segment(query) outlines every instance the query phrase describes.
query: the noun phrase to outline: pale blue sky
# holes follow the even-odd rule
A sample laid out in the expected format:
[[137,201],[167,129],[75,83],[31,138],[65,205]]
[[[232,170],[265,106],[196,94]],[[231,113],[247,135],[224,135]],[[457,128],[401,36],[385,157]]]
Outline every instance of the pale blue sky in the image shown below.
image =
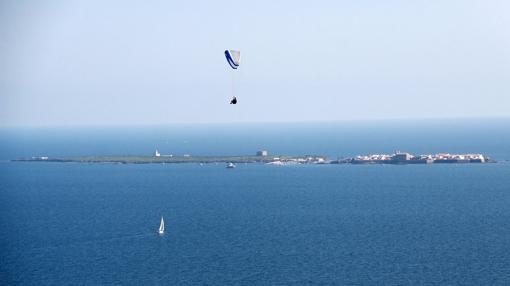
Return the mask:
[[[0,125],[100,125],[161,124],[179,122],[241,122],[378,119],[395,118],[510,117],[510,1],[289,1],[85,1],[2,1],[0,5]],[[231,72],[223,56],[223,49],[241,49],[243,63],[236,76],[238,106],[228,105],[231,93]]]

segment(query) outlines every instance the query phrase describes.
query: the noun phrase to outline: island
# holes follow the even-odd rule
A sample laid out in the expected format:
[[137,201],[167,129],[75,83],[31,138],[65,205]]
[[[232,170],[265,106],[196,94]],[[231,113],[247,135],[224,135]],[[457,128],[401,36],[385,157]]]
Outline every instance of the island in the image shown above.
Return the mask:
[[431,155],[413,155],[409,153],[397,151],[393,154],[383,154],[361,155],[353,157],[348,157],[331,160],[325,156],[317,155],[291,156],[282,155],[280,156],[270,156],[266,150],[259,151],[254,155],[222,156],[193,156],[189,154],[185,154],[177,156],[171,155],[163,155],[157,151],[151,156],[83,156],[61,157],[51,157],[45,156],[25,158],[19,158],[11,161],[24,162],[66,162],[89,163],[116,163],[121,164],[186,163],[198,163],[202,164],[213,163],[260,163],[272,165],[305,164],[431,164],[454,163],[487,163],[495,161],[482,154],[456,154],[442,153]]

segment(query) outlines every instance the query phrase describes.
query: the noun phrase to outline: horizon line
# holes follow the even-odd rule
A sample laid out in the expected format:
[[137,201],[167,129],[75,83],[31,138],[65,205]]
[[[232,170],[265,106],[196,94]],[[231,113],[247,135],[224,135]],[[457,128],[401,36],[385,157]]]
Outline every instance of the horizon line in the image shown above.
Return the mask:
[[483,121],[504,120],[510,120],[510,116],[496,116],[492,117],[431,117],[409,118],[404,117],[386,118],[356,119],[343,119],[331,120],[327,119],[307,120],[288,120],[248,121],[178,121],[163,123],[137,123],[115,124],[91,124],[87,123],[67,124],[26,124],[0,125],[0,129],[25,128],[99,128],[103,127],[107,128],[120,127],[160,127],[182,125],[182,126],[191,125],[232,125],[247,124],[252,125],[257,124],[316,124],[323,123],[327,124],[338,123],[354,123],[399,122],[407,121],[412,122],[435,121],[469,121],[478,120]]

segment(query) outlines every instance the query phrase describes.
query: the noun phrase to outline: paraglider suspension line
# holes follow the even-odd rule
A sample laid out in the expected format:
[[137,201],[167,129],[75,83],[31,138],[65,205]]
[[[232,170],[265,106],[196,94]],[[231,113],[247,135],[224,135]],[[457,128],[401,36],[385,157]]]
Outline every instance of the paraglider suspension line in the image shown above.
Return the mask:
[[231,75],[232,74],[231,91],[232,93],[232,98],[236,97],[235,96],[235,90],[234,79],[235,81],[234,77],[234,73],[232,71]]

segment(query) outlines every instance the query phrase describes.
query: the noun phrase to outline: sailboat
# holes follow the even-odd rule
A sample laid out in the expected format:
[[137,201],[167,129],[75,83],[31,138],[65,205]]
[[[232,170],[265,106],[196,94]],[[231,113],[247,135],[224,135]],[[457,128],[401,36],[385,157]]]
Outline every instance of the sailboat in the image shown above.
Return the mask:
[[164,234],[165,229],[164,220],[162,216],[160,226],[158,232],[160,235]]

